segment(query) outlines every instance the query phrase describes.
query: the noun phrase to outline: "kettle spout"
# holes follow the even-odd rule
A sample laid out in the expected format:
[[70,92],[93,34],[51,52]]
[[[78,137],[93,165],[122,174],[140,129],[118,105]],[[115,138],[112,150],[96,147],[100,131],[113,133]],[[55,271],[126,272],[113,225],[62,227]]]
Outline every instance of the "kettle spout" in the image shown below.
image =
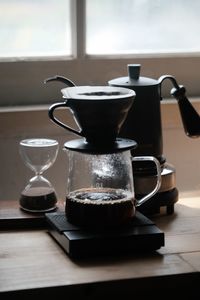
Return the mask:
[[44,81],[45,84],[50,81],[59,81],[64,83],[69,87],[74,87],[75,85],[72,81],[67,78],[63,76],[57,75],[54,76],[46,79]]

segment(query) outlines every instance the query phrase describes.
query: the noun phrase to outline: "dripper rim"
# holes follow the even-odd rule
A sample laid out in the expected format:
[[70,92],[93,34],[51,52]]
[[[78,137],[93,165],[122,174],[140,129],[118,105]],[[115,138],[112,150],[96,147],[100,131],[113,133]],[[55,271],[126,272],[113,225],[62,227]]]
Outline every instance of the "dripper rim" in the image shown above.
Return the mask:
[[101,86],[81,86],[69,87],[61,89],[62,94],[64,99],[85,100],[95,100],[99,101],[106,100],[120,100],[124,98],[127,99],[125,98],[135,97],[136,95],[135,91],[131,89],[122,87],[103,86],[99,85]]

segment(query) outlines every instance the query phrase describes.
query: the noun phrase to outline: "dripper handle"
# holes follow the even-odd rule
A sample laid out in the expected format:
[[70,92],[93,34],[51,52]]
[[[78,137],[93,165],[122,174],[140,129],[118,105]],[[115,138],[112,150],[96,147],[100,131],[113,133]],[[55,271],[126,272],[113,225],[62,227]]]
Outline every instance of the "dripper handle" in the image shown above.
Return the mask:
[[66,102],[60,102],[52,104],[49,108],[48,113],[50,119],[57,124],[65,129],[69,130],[69,131],[74,133],[80,136],[83,136],[81,131],[82,130],[78,131],[68,126],[62,122],[57,118],[54,115],[55,110],[58,108],[62,107],[66,108],[66,107],[68,108],[67,104],[67,100]]

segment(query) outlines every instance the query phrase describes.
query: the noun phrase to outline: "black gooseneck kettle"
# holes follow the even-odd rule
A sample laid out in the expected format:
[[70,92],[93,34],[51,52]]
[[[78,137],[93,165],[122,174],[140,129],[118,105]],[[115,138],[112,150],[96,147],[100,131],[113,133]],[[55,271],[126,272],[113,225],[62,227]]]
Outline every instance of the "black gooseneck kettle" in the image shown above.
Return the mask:
[[107,83],[111,86],[118,86],[133,89],[136,93],[136,98],[133,106],[121,130],[121,134],[134,139],[138,142],[137,152],[141,153],[145,155],[150,154],[155,155],[161,163],[165,160],[163,157],[163,151],[162,132],[160,106],[160,102],[162,99],[161,86],[163,81],[167,79],[171,81],[174,86],[170,93],[177,99],[185,131],[188,136],[192,137],[196,137],[200,135],[200,117],[186,97],[186,91],[183,86],[179,86],[175,78],[170,75],[163,75],[157,80],[150,78],[140,76],[140,64],[130,64],[128,67],[128,77],[122,77],[111,80]]
[[[141,64],[128,64],[128,76],[109,80],[108,85],[113,86],[124,87],[132,89],[136,92],[136,96],[134,104],[129,113],[120,131],[121,136],[137,140],[138,146],[133,155],[153,155],[158,159],[163,169],[162,172],[162,182],[159,193],[148,203],[148,208],[145,204],[141,209],[143,213],[155,213],[159,212],[161,206],[166,206],[168,214],[174,212],[174,203],[178,201],[178,191],[175,184],[175,171],[174,167],[166,162],[166,159],[163,155],[163,145],[161,119],[160,102],[162,99],[162,92],[161,88],[164,80],[170,80],[173,86],[171,94],[177,100],[185,132],[190,137],[198,137],[200,134],[200,117],[186,96],[186,89],[182,86],[179,85],[174,77],[170,75],[163,75],[157,80],[150,78],[140,76]],[[147,163],[140,164],[134,167],[135,173],[135,193],[140,195],[147,192],[152,185],[154,178],[152,166]]]

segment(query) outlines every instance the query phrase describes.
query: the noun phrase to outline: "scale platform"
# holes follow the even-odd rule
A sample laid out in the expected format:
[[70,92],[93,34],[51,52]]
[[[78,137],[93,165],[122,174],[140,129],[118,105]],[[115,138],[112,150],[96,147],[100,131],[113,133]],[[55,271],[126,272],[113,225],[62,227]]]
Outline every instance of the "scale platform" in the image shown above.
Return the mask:
[[130,224],[116,229],[102,230],[104,231],[81,228],[68,222],[65,213],[63,212],[46,213],[45,216],[49,226],[48,230],[50,234],[58,243],[70,257],[74,258],[98,255],[120,254],[130,252],[144,252],[157,250],[164,245],[164,234],[154,223],[141,213],[137,211],[135,216]]

